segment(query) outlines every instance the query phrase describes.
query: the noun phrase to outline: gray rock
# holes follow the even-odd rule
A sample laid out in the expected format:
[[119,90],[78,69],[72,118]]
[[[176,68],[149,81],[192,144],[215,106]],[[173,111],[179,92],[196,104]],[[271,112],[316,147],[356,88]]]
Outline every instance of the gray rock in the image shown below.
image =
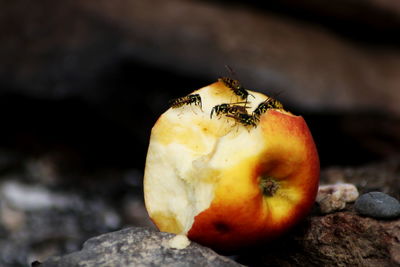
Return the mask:
[[384,193],[380,192],[371,192],[365,194],[358,198],[355,204],[355,210],[362,215],[369,216],[369,217],[387,219],[395,218],[400,216],[400,204],[398,200]]
[[41,267],[66,266],[94,266],[98,267],[103,266],[199,266],[243,266],[227,258],[219,255],[210,249],[192,242],[187,248],[179,250],[170,248],[167,241],[175,235],[167,233],[159,232],[145,228],[133,227],[102,235],[92,238],[85,242],[81,251],[76,252],[60,257],[51,257],[40,265]]

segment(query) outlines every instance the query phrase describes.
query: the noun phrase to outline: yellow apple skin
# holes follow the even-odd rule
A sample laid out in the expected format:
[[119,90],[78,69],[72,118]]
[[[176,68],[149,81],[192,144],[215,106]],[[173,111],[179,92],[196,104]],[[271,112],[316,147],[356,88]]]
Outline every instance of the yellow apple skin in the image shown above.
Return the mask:
[[[315,144],[308,128],[303,118],[299,116],[288,115],[275,110],[268,110],[260,119],[259,127],[261,127],[266,143],[263,153],[258,157],[249,159],[220,175],[221,179],[216,189],[215,197],[209,208],[196,216],[194,222],[188,234],[189,238],[202,244],[221,251],[230,251],[256,243],[270,240],[282,234],[306,216],[315,201],[319,182],[319,159]],[[279,188],[273,196],[265,196],[259,189],[260,179],[263,175],[273,177],[279,182]]]
[[[170,109],[159,118],[152,130],[146,163],[144,181],[144,194],[146,207],[151,219],[161,231],[187,235],[192,240],[220,251],[228,252],[273,239],[285,232],[306,216],[315,201],[319,182],[319,159],[315,144],[305,121],[301,116],[296,116],[282,109],[270,109],[260,116],[257,127],[246,127],[224,116],[210,118],[210,111],[218,104],[235,102],[235,97],[230,89],[219,81],[193,92],[202,96],[202,108],[188,105],[177,109]],[[267,97],[260,93],[249,91],[252,95],[251,101],[252,110]]]

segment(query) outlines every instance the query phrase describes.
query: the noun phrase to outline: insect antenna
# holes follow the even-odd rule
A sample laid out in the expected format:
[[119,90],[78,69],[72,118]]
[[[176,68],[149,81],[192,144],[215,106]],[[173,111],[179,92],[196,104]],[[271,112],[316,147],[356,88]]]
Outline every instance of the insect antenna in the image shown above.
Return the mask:
[[276,99],[278,97],[285,92],[283,91],[285,90],[280,90],[280,91],[273,93],[272,94],[272,98]]
[[231,76],[237,80],[238,77],[236,73],[233,69],[233,68],[226,64],[225,63],[225,67]]

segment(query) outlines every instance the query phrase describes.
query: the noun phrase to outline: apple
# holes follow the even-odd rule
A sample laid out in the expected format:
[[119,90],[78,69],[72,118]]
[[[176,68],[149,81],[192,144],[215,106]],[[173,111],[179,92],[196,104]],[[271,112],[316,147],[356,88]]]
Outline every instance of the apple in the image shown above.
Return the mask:
[[[146,162],[144,178],[144,189],[145,205],[150,217],[160,231],[186,235],[190,239],[199,243],[221,251],[231,251],[274,239],[284,233],[306,216],[315,201],[319,182],[319,157],[311,134],[304,119],[285,110],[280,106],[268,109],[260,115],[253,125],[244,124],[234,116],[220,112],[217,116],[215,107],[225,103],[241,106],[241,110],[250,114],[268,97],[260,93],[248,91],[249,95],[245,102],[221,80],[193,92],[190,96],[199,96],[196,101],[190,102],[187,97],[161,115],[152,129]],[[210,117],[212,110],[214,114]]]

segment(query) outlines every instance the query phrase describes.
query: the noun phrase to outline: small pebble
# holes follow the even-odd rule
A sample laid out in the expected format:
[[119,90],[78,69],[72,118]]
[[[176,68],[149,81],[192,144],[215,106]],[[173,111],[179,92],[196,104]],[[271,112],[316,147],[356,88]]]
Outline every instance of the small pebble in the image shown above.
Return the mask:
[[359,196],[357,188],[353,184],[341,183],[334,184],[326,185],[321,185],[319,188],[316,200],[318,202],[321,213],[326,214],[341,210],[342,210],[346,207],[346,203],[350,202],[354,202]]
[[392,219],[400,216],[400,202],[396,199],[384,193],[380,192],[371,192],[361,195],[357,200],[354,207],[357,212],[362,215],[375,218],[386,219]]

